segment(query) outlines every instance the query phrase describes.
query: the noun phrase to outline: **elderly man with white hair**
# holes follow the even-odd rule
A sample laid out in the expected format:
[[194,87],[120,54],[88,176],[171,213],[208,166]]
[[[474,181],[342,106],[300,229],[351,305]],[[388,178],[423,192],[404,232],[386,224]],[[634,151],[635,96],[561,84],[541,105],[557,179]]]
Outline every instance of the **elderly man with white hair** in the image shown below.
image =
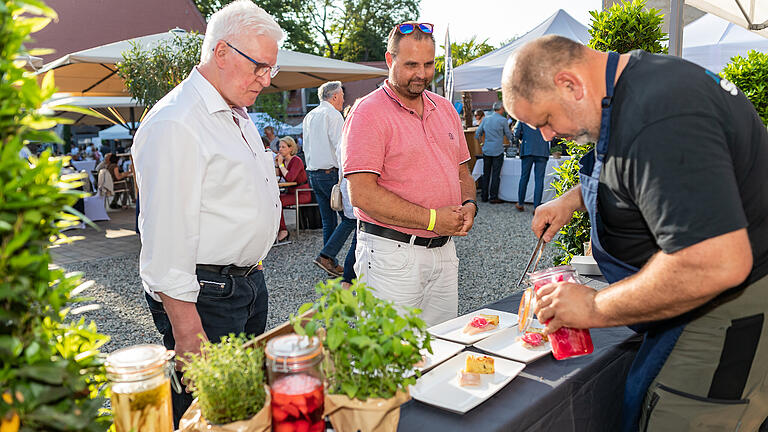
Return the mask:
[[[262,90],[268,87],[278,70],[277,62],[278,44],[285,34],[271,16],[249,0],[238,0],[215,13],[208,23],[200,61],[187,78],[154,106],[137,132],[132,150],[141,200],[139,223],[141,238],[140,274],[156,327],[164,337],[164,344],[183,358],[186,354],[199,352],[202,339],[216,341],[230,333],[262,334],[266,325],[268,296],[261,265],[275,238],[279,224],[281,207],[271,154],[265,153],[258,131],[243,108],[253,104]],[[192,399],[188,392],[173,396],[174,421],[176,425]]]

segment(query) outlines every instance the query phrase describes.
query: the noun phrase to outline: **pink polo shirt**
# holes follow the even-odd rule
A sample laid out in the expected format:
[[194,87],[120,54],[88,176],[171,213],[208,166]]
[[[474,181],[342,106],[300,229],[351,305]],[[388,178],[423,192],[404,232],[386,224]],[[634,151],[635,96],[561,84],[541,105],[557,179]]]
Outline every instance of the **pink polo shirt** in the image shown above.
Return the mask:
[[[343,173],[347,175],[360,172],[370,172],[378,174],[378,184],[406,200],[425,208],[436,208],[461,204],[461,193],[458,172],[459,165],[469,160],[470,156],[459,116],[448,100],[429,91],[423,91],[424,111],[422,119],[415,112],[404,106],[386,80],[385,85],[359,100],[350,112],[343,129],[341,146]],[[414,229],[388,225],[373,219],[356,206],[354,211],[358,219],[395,229],[404,233],[426,237],[436,237],[435,233],[422,229]]]

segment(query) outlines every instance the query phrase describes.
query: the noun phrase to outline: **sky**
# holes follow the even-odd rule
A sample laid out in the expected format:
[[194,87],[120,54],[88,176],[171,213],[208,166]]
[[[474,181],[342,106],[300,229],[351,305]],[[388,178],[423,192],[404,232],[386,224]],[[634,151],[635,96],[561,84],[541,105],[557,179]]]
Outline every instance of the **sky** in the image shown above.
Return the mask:
[[444,40],[446,27],[450,25],[451,43],[464,42],[476,34],[478,42],[487,39],[489,44],[496,46],[516,35],[521,36],[561,8],[582,24],[589,26],[590,18],[588,11],[602,9],[602,0],[421,0],[421,9],[420,22],[429,22],[435,25],[434,35],[437,41],[442,44]]

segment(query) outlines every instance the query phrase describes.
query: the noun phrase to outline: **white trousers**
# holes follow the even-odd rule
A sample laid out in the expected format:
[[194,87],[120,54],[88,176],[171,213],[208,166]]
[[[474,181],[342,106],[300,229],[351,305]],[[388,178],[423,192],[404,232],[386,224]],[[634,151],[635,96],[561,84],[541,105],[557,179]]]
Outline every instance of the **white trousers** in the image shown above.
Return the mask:
[[354,268],[358,279],[370,287],[377,297],[394,302],[396,305],[418,308],[422,310],[421,316],[429,327],[458,316],[458,260],[453,238],[441,247],[429,249],[425,247],[411,244],[399,242],[370,234],[357,230],[356,262]]

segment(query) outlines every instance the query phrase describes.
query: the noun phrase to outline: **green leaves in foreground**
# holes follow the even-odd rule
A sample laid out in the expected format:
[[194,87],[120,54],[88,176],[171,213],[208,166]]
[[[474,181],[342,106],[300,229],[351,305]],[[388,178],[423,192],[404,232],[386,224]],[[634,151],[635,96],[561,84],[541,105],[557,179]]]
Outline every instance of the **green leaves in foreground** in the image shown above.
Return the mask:
[[[325,328],[324,346],[327,352],[323,364],[323,371],[328,384],[328,392],[332,394],[343,394],[353,399],[365,400],[369,398],[392,398],[398,390],[406,390],[408,386],[414,384],[420,373],[414,373],[413,365],[421,360],[420,350],[424,348],[431,352],[431,337],[426,331],[426,323],[417,315],[421,312],[417,309],[395,307],[393,303],[377,298],[364,283],[355,281],[349,289],[342,289],[339,278],[316,285],[316,290],[321,296],[316,302],[303,304],[297,314],[290,317],[296,333],[311,336],[317,335],[320,328]],[[303,324],[300,316],[311,310],[315,315]]]
[[201,345],[201,355],[191,354],[184,368],[184,374],[192,380],[193,396],[197,397],[203,414],[209,423],[222,424],[248,419],[258,413],[264,405],[266,397],[264,371],[264,354],[262,349],[253,347],[243,348],[248,340],[245,335],[230,335],[222,338],[219,343],[207,341]]

